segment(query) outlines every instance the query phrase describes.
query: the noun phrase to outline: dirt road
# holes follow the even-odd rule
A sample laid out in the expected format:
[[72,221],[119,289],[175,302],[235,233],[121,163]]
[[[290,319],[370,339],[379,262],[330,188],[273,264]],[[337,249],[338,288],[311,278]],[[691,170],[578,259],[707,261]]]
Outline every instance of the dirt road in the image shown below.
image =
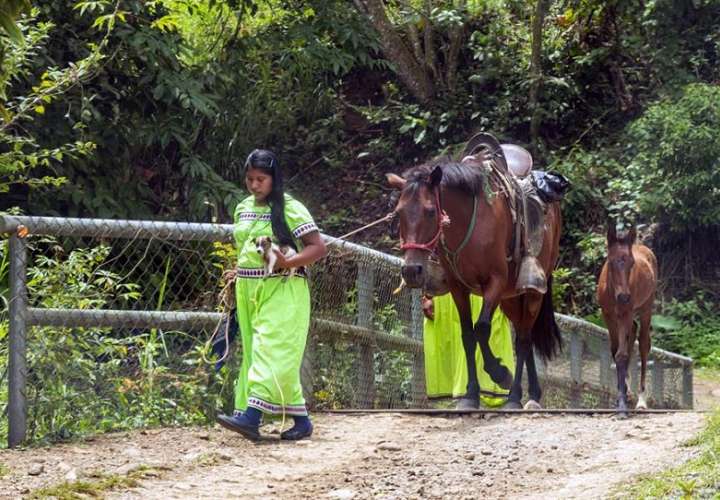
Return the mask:
[[583,498],[606,497],[640,474],[657,471],[690,458],[692,450],[681,445],[703,427],[703,415],[691,413],[644,415],[620,421],[611,416],[495,416],[491,418],[410,416],[395,414],[354,416],[315,415],[316,433],[311,441],[288,444],[273,439],[254,445],[221,428],[161,429],[101,436],[86,442],[25,450],[0,450],[0,461],[7,471],[0,479],[0,497],[14,499],[67,480],[97,482],[102,475],[126,476],[149,466],[136,487],[123,486],[103,493],[108,498],[122,499],[173,498],[228,498],[250,495],[263,498],[328,498],[333,499],[398,498]]

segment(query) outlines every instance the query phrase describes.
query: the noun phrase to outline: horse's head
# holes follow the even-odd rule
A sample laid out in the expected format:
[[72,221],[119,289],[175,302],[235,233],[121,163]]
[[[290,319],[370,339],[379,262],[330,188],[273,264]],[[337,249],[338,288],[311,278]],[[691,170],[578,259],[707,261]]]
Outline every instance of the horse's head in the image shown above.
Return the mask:
[[612,220],[609,224],[607,236],[608,254],[607,260],[608,266],[609,283],[616,302],[621,305],[627,305],[631,303],[630,273],[635,262],[632,251],[632,247],[636,237],[636,231],[634,227],[618,235],[615,224]]
[[442,231],[441,220],[441,212],[439,198],[440,182],[442,178],[443,172],[440,166],[430,167],[425,165],[412,169],[403,177],[393,174],[387,174],[388,183],[394,188],[399,190],[400,194],[395,211],[399,220],[399,231],[401,243],[401,248],[404,252],[404,262],[401,272],[404,280],[409,288],[420,288],[424,286],[428,277],[428,258],[437,245]]

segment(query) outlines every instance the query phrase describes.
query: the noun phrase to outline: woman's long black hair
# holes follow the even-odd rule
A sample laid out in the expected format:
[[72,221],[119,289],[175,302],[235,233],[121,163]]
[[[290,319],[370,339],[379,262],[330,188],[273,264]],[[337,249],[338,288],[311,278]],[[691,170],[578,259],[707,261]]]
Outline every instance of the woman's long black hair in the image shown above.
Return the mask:
[[271,224],[273,233],[280,245],[287,245],[297,250],[296,246],[286,222],[285,218],[284,201],[284,190],[282,173],[278,159],[271,151],[259,149],[255,149],[248,155],[244,167],[246,175],[248,169],[252,168],[260,170],[270,175],[272,179],[272,188],[267,200],[271,209]]

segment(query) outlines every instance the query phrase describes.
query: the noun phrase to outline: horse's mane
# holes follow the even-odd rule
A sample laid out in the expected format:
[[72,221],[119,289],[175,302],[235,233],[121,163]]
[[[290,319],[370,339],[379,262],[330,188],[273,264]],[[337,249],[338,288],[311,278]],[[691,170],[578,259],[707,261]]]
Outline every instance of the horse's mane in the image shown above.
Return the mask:
[[486,185],[487,171],[475,163],[466,164],[453,161],[427,163],[410,168],[403,173],[403,177],[407,182],[406,189],[417,189],[420,185],[429,183],[430,175],[436,166],[440,167],[443,173],[441,182],[441,186],[460,190],[468,194],[473,195],[480,193],[484,193]]

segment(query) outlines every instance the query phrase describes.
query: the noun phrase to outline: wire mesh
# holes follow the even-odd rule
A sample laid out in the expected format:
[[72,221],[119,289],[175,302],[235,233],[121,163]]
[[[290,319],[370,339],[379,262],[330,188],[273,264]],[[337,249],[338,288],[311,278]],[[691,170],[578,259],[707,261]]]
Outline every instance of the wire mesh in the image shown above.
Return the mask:
[[[31,437],[61,437],[79,428],[104,429],[204,421],[232,401],[232,385],[242,354],[235,344],[229,362],[218,375],[213,366],[202,361],[203,346],[221,319],[217,300],[223,270],[233,265],[235,252],[231,242],[232,226],[222,225],[0,216],[0,231],[14,231],[23,224],[31,233],[21,241],[28,248],[26,273],[12,282],[26,280],[29,309],[24,312],[27,326],[27,385],[28,431]],[[310,269],[312,322],[301,376],[310,408],[419,408],[434,404],[426,398],[422,343],[423,321],[418,291],[400,287],[400,258],[327,237],[329,255]],[[594,408],[612,406],[615,394],[615,374],[604,330],[578,319],[557,315],[567,345],[559,357],[548,364],[539,363],[546,407]],[[652,407],[691,408],[692,361],[653,349],[646,386]],[[630,390],[637,394],[637,362],[632,362]],[[4,314],[0,333],[8,331],[8,319]],[[1,419],[0,432],[6,433],[7,420]],[[7,260],[8,246],[3,240],[3,258]],[[0,373],[6,371],[3,351]],[[0,347],[8,350],[7,340]]]

